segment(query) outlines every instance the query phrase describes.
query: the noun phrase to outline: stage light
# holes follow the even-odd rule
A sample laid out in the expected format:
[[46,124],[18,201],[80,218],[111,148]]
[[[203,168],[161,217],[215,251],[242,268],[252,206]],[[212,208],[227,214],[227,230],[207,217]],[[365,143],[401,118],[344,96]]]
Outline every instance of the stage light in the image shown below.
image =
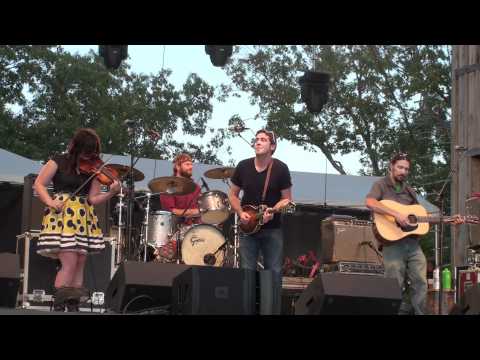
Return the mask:
[[99,55],[104,58],[104,63],[107,69],[111,69],[116,70],[120,66],[121,62],[127,58],[128,54],[128,45],[99,45]]
[[328,93],[330,77],[330,74],[325,72],[310,71],[306,71],[303,76],[299,79],[299,83],[301,86],[301,97],[302,101],[306,104],[308,111],[314,114],[318,114],[322,109],[328,100]]
[[211,61],[214,66],[221,67],[225,66],[229,58],[232,54],[233,50],[233,46],[229,45],[205,45],[205,51],[210,57]]

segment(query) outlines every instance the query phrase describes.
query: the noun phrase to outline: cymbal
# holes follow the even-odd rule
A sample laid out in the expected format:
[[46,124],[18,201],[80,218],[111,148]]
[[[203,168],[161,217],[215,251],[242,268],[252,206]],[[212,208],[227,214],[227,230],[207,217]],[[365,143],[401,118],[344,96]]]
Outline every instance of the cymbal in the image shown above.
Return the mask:
[[160,177],[152,179],[148,184],[148,187],[155,193],[167,193],[173,195],[182,195],[189,194],[195,191],[196,187],[195,183],[191,180],[186,178],[171,176],[169,177]]
[[208,178],[215,179],[222,179],[231,178],[233,175],[235,168],[231,167],[218,167],[220,168],[215,168],[207,171],[203,174]]
[[[121,180],[125,180],[128,176],[130,171],[130,167],[128,166],[117,164],[110,164],[107,166],[111,167],[117,171]],[[133,167],[133,171],[134,181],[141,181],[145,178],[144,174],[140,171],[134,168]]]

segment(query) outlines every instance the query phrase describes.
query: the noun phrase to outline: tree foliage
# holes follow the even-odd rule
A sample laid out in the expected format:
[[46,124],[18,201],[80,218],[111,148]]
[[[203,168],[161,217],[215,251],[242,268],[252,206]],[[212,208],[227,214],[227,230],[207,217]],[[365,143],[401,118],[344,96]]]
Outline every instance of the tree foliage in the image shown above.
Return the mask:
[[[150,76],[131,72],[126,62],[116,71],[110,72],[104,67],[102,59],[92,51],[87,56],[73,55],[64,51],[61,46],[2,46],[0,52],[0,147],[34,159],[45,159],[54,152],[64,151],[69,140],[78,127],[91,127],[97,130],[102,141],[102,152],[128,155],[131,151],[137,156],[168,159],[181,150],[190,152],[197,161],[208,163],[220,163],[217,153],[224,144],[224,131],[208,128],[208,122],[211,118],[214,89],[195,74],[191,74],[181,88],[177,89],[168,81],[172,70],[164,69]],[[213,139],[206,146],[184,140],[189,136],[204,137],[207,133]],[[135,135],[130,136],[124,124],[126,120],[134,120]],[[161,134],[160,138],[153,136],[153,131]]]
[[[258,117],[266,119],[268,127],[276,131],[279,137],[286,139],[311,151],[321,151],[340,174],[346,174],[347,170],[337,158],[342,155],[358,151],[363,166],[362,175],[383,175],[393,152],[401,151],[409,153],[413,160],[412,181],[421,191],[430,192],[439,187],[441,179],[447,175],[450,140],[450,71],[451,61],[450,48],[446,46],[329,46],[255,46],[247,50],[238,46],[231,61],[226,69],[236,89],[225,87],[227,94],[245,90],[249,95],[251,103],[259,106]],[[305,106],[301,101],[298,80],[304,71],[313,69],[314,65],[316,70],[326,71],[331,74],[329,100],[318,117],[308,113]]]

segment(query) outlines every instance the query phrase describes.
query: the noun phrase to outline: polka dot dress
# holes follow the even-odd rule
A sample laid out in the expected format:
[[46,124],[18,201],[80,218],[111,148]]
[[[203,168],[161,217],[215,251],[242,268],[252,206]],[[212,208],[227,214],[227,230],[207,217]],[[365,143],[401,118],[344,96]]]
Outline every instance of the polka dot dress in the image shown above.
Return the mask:
[[[67,200],[62,211],[56,211],[54,208],[46,207],[39,237],[37,253],[49,257],[57,258],[60,251],[76,251],[84,254],[98,252],[105,248],[102,232],[98,224],[98,220],[93,206],[89,204],[85,197],[76,196]],[[69,194],[56,194],[53,198],[62,201],[68,198]]]

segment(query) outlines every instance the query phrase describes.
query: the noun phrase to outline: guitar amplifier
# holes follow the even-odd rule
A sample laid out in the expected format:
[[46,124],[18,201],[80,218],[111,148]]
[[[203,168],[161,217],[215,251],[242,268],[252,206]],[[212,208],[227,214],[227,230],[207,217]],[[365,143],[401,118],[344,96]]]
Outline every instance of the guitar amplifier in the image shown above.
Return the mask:
[[360,220],[353,218],[343,218],[331,217],[321,221],[321,239],[318,252],[321,263],[333,263],[341,261],[358,262],[365,262],[378,264],[382,263],[381,256],[378,250],[378,245],[372,229],[372,224],[370,221]]

